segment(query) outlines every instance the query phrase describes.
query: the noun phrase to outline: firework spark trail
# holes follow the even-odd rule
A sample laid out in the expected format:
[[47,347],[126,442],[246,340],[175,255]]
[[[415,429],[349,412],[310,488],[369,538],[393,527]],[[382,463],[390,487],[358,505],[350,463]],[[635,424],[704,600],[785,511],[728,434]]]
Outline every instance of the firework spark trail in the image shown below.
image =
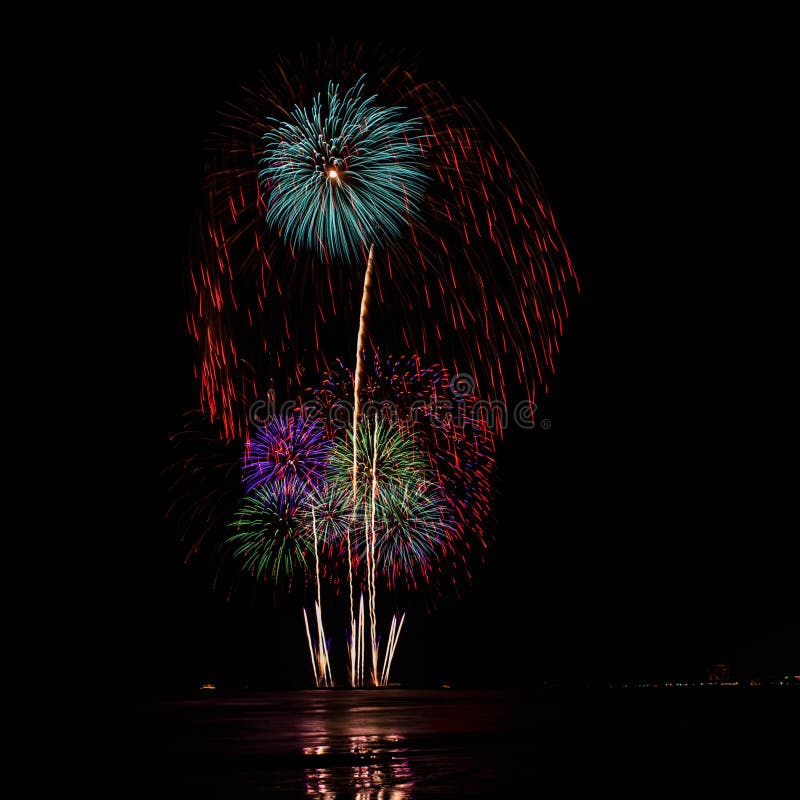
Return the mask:
[[330,664],[326,638],[322,621],[321,609],[319,603],[315,603],[318,629],[318,653],[319,671],[322,678],[322,685],[327,686],[334,686],[330,669]]
[[397,624],[397,617],[393,616],[385,655],[383,671],[382,672],[380,685],[387,686],[392,662],[397,644],[405,617],[405,611],[400,620],[399,627]]
[[307,610],[303,609],[303,614],[307,636],[312,667],[316,687],[319,687],[319,680],[316,667],[314,650],[311,637],[306,611]]
[[364,633],[365,627],[365,618],[364,597],[362,592],[360,599],[359,612],[359,636],[358,640],[359,646],[359,658],[358,662],[359,678],[358,685],[363,687],[364,678],[365,644],[365,637]]
[[315,656],[305,608],[303,612],[316,686],[333,686],[329,655],[322,617],[321,604],[321,589],[318,550],[318,541],[315,512],[312,505],[312,525],[317,591],[317,598],[315,605],[317,628],[317,652]]
[[333,686],[327,647],[327,641],[322,620],[321,601],[321,588],[319,568],[318,545],[318,539],[316,525],[316,515],[312,505],[312,524],[315,562],[317,590],[316,612],[318,631],[318,657],[323,685]]
[[364,373],[363,355],[368,331],[367,326],[372,280],[374,252],[374,243],[370,248],[364,279],[361,301],[357,342],[354,387],[353,436],[354,447],[353,456],[353,483],[355,492],[356,471],[357,467],[356,452],[356,432],[360,414],[361,403],[360,401],[361,389]]
[[313,505],[312,506],[312,523],[316,577],[317,593],[316,609],[317,615],[318,639],[318,649],[319,653],[318,657],[320,664],[320,673],[322,674],[324,683],[325,669],[325,663],[321,656],[322,643],[324,640],[324,633],[322,627],[321,613],[320,609],[321,605],[321,591],[319,569],[318,546],[316,523],[316,517]]
[[372,655],[372,675],[373,685],[378,685],[378,668],[379,646],[376,630],[376,592],[375,543],[376,536],[375,531],[375,516],[378,487],[377,482],[378,425],[378,419],[376,414],[374,427],[371,498],[370,525],[366,532],[367,536],[367,563],[371,633]]
[[398,626],[396,630],[394,639],[392,643],[391,651],[386,670],[386,682],[388,683],[391,668],[396,648],[405,618],[406,615],[404,611],[401,618]]
[[317,593],[317,603],[321,608],[321,591],[319,567],[318,548],[318,540],[316,522],[316,515],[313,505],[312,508],[312,525],[313,535],[314,551],[316,575]]
[[365,640],[364,631],[364,598],[362,593],[360,597],[359,610],[357,626],[353,633],[351,640],[351,645],[353,649],[350,655],[351,659],[351,686],[358,687],[363,685],[364,661],[364,644]]
[[[360,390],[364,372],[363,357],[367,333],[367,324],[371,282],[373,268],[374,244],[371,244],[364,279],[360,311],[359,327],[357,341],[354,384],[353,421],[353,463],[352,476],[353,498],[353,522],[355,522],[357,507],[357,430],[360,413]],[[355,635],[353,601],[352,550],[349,528],[346,535],[347,549],[350,604],[351,640]],[[351,656],[351,675],[355,673],[355,664]],[[351,644],[351,653],[355,653],[357,647]]]
[[350,683],[352,688],[358,685],[358,677],[357,673],[358,659],[358,653],[360,642],[358,633],[355,628],[355,619],[351,616],[350,636],[348,642],[348,651],[350,659]]
[[384,659],[384,663],[379,682],[381,686],[385,685],[385,678],[387,665],[396,629],[396,615],[393,615],[390,627]]

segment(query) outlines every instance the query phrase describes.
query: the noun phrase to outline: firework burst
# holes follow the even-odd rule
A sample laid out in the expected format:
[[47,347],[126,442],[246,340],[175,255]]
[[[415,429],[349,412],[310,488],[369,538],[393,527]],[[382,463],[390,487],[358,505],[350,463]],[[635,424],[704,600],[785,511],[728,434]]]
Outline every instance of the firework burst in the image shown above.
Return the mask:
[[454,526],[448,516],[447,505],[437,486],[420,480],[416,483],[400,486],[392,485],[379,488],[380,496],[376,504],[375,538],[376,566],[379,572],[384,575],[390,588],[395,588],[400,581],[412,588],[418,588],[419,581],[427,583],[433,568],[441,563],[445,556],[454,553],[453,542]]
[[[384,421],[380,427],[381,437],[391,432],[398,448],[402,445],[414,450],[410,460],[404,456],[403,463],[411,465],[410,475],[424,475],[424,481],[430,482],[437,497],[446,507],[443,527],[451,560],[462,565],[464,574],[469,578],[473,559],[481,559],[490,536],[497,421],[491,418],[491,409],[468,390],[454,393],[454,382],[447,370],[440,366],[423,366],[418,357],[391,357],[375,352],[364,357],[363,406],[367,416],[377,415]],[[353,392],[353,372],[339,361],[309,395],[320,410],[320,417],[332,421],[332,427],[345,425],[350,407],[349,400]],[[372,447],[363,428],[360,433],[358,466],[359,474],[368,475],[371,467],[368,456]],[[344,475],[347,447],[338,439],[332,454],[338,474]],[[362,493],[367,477],[361,477]],[[456,579],[451,568],[448,580]]]
[[[369,494],[374,479],[379,478],[381,485],[405,485],[417,479],[425,467],[425,460],[411,437],[407,435],[398,427],[382,420],[377,420],[375,425],[371,420],[366,420],[358,426],[356,447],[357,461],[357,496],[362,499]],[[329,466],[329,480],[340,486],[351,485],[353,471],[353,447],[349,437],[340,437],[333,446]]]
[[299,414],[288,416],[273,416],[264,425],[256,428],[245,448],[242,471],[244,486],[248,492],[257,487],[267,484],[285,483],[301,489],[313,490],[321,486],[332,445],[326,434],[322,423]]
[[452,517],[450,505],[438,486],[436,474],[430,469],[430,460],[423,451],[424,440],[394,423],[373,417],[364,419],[358,427],[357,456],[357,516],[352,516],[352,493],[347,499],[346,494],[351,487],[352,467],[351,445],[347,437],[337,438],[329,464],[329,490],[338,501],[333,517],[336,530],[345,530],[350,517],[356,537],[354,561],[357,570],[368,561],[367,551],[374,543],[375,567],[392,588],[400,581],[416,588],[419,578],[428,578],[433,568],[441,564],[445,556],[454,553],[453,540],[458,534],[458,526]]
[[290,121],[268,120],[275,126],[264,135],[264,152],[259,177],[267,202],[266,223],[277,230],[293,249],[312,249],[326,262],[332,258],[351,263],[359,259],[366,261],[368,248],[374,243],[381,245],[400,236],[412,216],[417,216],[427,178],[422,166],[423,149],[419,141],[420,120],[403,118],[404,108],[379,106],[376,96],[364,97],[364,77],[346,91],[330,82],[326,97],[321,93],[314,98],[310,109],[295,106]]
[[567,311],[567,293],[576,276],[534,168],[511,135],[472,103],[454,99],[441,84],[417,81],[410,70],[377,64],[364,79],[365,52],[358,49],[330,53],[314,64],[284,62],[231,107],[212,141],[191,280],[194,302],[186,323],[196,341],[202,404],[225,437],[244,436],[246,411],[268,375],[279,374],[293,393],[309,375],[327,372],[326,352],[344,352],[358,321],[358,305],[368,248],[374,244],[373,314],[385,347],[418,353],[427,360],[446,364],[452,373],[471,372],[481,393],[505,400],[508,381],[520,383],[531,399],[552,370]]
[[361,528],[363,524],[362,516],[357,507],[354,512],[351,487],[349,483],[344,484],[334,481],[326,481],[320,488],[309,494],[303,514],[309,515],[313,509],[321,547],[332,557],[340,557],[345,547],[345,536],[350,528]]
[[233,547],[233,556],[241,561],[243,570],[252,574],[257,579],[271,578],[277,583],[284,579],[292,580],[296,573],[304,575],[312,565],[309,555],[313,545],[306,515],[301,513],[303,492],[300,487],[280,483],[260,486],[251,494],[246,497],[230,526],[228,541]]

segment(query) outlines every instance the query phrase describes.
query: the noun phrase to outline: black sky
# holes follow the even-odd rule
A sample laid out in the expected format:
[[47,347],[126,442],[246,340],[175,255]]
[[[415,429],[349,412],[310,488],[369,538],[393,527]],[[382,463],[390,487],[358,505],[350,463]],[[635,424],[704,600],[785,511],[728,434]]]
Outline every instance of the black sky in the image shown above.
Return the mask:
[[[387,42],[417,53],[426,76],[443,79],[454,93],[475,98],[515,134],[541,176],[582,283],[582,294],[573,298],[552,392],[540,402],[539,415],[553,421],[551,430],[511,431],[501,449],[497,541],[466,597],[445,599],[435,613],[411,616],[397,659],[397,676],[439,684],[516,681],[520,668],[537,680],[619,680],[642,677],[699,677],[709,664],[722,660],[743,671],[780,671],[798,667],[795,562],[791,559],[790,474],[775,459],[787,443],[787,316],[782,312],[783,229],[787,222],[774,177],[784,164],[783,140],[768,121],[780,91],[754,73],[754,55],[717,20],[640,19],[624,29],[614,17],[546,19],[530,13],[430,23],[423,18],[359,23],[356,12],[341,20],[222,16],[192,21],[191,27],[136,24],[136,46],[113,53],[122,68],[111,120],[112,168],[126,161],[112,201],[121,210],[112,279],[114,334],[125,357],[110,367],[122,406],[113,438],[125,440],[124,495],[111,524],[116,566],[110,573],[115,611],[110,635],[118,644],[106,665],[111,675],[138,675],[145,686],[176,688],[207,678],[231,684],[295,682],[307,665],[297,608],[212,592],[208,571],[183,565],[183,548],[165,517],[166,491],[160,472],[171,460],[168,435],[179,428],[181,412],[197,405],[190,343],[184,329],[183,270],[201,173],[204,139],[223,104],[278,53],[290,54],[328,38]],[[534,639],[535,664],[515,665],[514,641],[519,635]]]

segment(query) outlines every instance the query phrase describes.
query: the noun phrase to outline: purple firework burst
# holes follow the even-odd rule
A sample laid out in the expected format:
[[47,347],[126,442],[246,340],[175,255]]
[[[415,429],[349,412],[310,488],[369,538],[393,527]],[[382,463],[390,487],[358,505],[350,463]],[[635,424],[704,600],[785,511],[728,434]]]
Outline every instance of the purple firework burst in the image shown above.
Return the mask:
[[289,484],[307,489],[319,489],[325,478],[325,469],[331,452],[332,442],[327,438],[324,426],[317,420],[299,414],[273,417],[255,431],[246,445],[243,460],[242,479],[247,492],[266,484]]

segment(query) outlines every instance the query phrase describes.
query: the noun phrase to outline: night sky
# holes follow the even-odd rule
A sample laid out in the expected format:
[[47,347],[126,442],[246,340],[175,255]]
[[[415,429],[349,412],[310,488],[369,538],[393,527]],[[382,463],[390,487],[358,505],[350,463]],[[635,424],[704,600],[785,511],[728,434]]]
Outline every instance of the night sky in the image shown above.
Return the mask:
[[[535,15],[426,24],[422,19],[360,25],[355,11],[342,21],[261,17],[195,20],[190,30],[137,23],[134,49],[109,38],[107,55],[120,65],[119,102],[99,135],[111,136],[115,158],[128,160],[113,203],[121,211],[108,289],[119,361],[108,366],[118,403],[108,440],[127,451],[113,484],[126,487],[107,525],[114,555],[103,568],[114,611],[104,672],[157,692],[194,688],[204,679],[233,687],[301,684],[310,677],[297,602],[213,592],[208,564],[183,565],[184,547],[165,515],[169,495],[161,473],[172,458],[168,436],[180,428],[182,412],[198,405],[190,339],[185,330],[185,265],[202,170],[204,141],[222,105],[278,53],[290,54],[327,39],[382,41],[417,53],[425,76],[443,79],[454,94],[476,99],[515,134],[539,173],[581,281],[582,293],[574,296],[550,395],[540,398],[538,416],[552,421],[551,430],[509,431],[500,451],[496,540],[463,598],[445,597],[432,614],[413,608],[396,655],[395,678],[435,685],[510,684],[520,680],[604,683],[633,679],[700,678],[711,664],[724,661],[743,674],[797,672],[796,563],[791,559],[790,472],[778,466],[774,455],[789,444],[786,336],[782,278],[788,259],[780,241],[789,218],[776,192],[784,145],[766,120],[778,88],[755,79],[747,43],[729,38],[722,23],[641,19],[623,36],[614,18],[545,20]],[[534,641],[533,662],[521,663],[514,652],[518,636]]]

